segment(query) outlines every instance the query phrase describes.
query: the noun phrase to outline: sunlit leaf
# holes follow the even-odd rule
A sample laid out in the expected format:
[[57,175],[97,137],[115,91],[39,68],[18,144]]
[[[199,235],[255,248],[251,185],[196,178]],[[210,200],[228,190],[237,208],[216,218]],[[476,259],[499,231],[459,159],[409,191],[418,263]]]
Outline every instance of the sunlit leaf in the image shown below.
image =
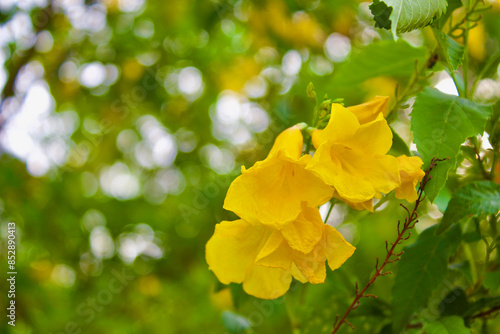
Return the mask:
[[468,184],[456,191],[451,199],[438,228],[437,233],[439,234],[443,232],[454,223],[458,223],[462,219],[467,216],[477,216],[483,214],[494,214],[500,210],[500,187],[496,183],[489,181],[482,181]]
[[376,27],[390,30],[396,40],[398,38],[398,34],[424,27],[431,23],[434,19],[442,15],[446,9],[447,5],[447,0],[392,0],[374,0],[370,7],[370,9],[374,17]]
[[412,47],[407,43],[403,41],[396,42],[392,41],[381,41],[355,51],[353,53],[345,63],[341,65],[334,75],[333,82],[333,86],[347,86],[356,85],[368,79],[380,76],[409,77],[414,71],[416,62],[423,63],[425,60],[425,49]]
[[448,158],[448,160],[440,162],[431,174],[432,178],[426,187],[425,191],[429,199],[433,201],[445,184],[450,170],[454,168],[461,144],[465,141],[467,137],[483,133],[486,123],[492,112],[492,107],[477,104],[466,99],[455,96],[445,94],[435,89],[425,88],[417,97],[411,115],[411,128],[417,148],[424,162],[424,167],[428,167],[433,157],[441,159]]
[[464,319],[460,317],[456,316],[446,317],[442,318],[437,321],[434,321],[426,325],[425,328],[427,334],[467,334],[471,332],[469,328],[464,325]]

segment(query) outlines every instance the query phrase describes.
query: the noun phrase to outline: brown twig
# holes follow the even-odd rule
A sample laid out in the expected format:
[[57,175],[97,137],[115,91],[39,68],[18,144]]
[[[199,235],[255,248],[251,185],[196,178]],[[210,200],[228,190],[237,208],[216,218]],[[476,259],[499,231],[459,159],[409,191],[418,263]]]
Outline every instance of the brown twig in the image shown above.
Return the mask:
[[500,311],[500,305],[497,305],[489,310],[479,313],[471,317],[474,318],[483,318],[487,317],[496,312]]
[[437,164],[439,162],[447,159],[441,159],[433,158],[420,184],[418,191],[418,197],[411,212],[405,205],[400,205],[408,212],[403,224],[398,220],[398,234],[394,242],[390,244],[386,241],[386,248],[387,252],[384,260],[379,267],[379,260],[377,257],[376,261],[375,272],[367,284],[360,290],[357,281],[356,284],[356,290],[355,297],[349,307],[341,318],[337,315],[332,334],[335,334],[344,323],[348,324],[352,329],[354,326],[346,321],[347,317],[352,310],[359,307],[361,297],[372,297],[377,298],[377,296],[370,294],[364,294],[367,290],[376,280],[379,276],[383,276],[393,273],[390,271],[383,272],[386,265],[397,261],[400,259],[404,252],[396,253],[394,252],[396,247],[404,241],[410,238],[411,234],[409,230],[413,229],[418,220],[417,210],[419,206],[425,199],[424,191],[425,187],[431,178],[430,173]]

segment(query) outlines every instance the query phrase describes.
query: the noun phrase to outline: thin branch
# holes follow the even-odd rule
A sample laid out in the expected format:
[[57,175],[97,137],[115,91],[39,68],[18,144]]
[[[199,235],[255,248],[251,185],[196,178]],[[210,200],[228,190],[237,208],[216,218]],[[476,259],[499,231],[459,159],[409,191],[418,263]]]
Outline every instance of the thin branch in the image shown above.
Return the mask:
[[500,305],[497,305],[489,310],[479,313],[471,317],[474,318],[484,318],[488,317],[494,313],[500,311]]
[[[335,334],[344,323],[346,323],[354,329],[353,325],[346,321],[347,317],[352,310],[359,307],[361,297],[376,297],[372,295],[365,294],[367,290],[376,280],[379,276],[383,276],[393,273],[390,271],[383,272],[386,265],[399,260],[402,253],[395,253],[396,246],[409,238],[411,234],[409,230],[413,229],[418,220],[417,209],[425,197],[423,193],[425,188],[431,177],[430,173],[437,164],[439,162],[447,159],[441,159],[433,158],[429,167],[420,183],[418,191],[418,197],[415,203],[412,211],[408,210],[405,206],[401,205],[407,212],[407,216],[405,219],[404,223],[398,231],[398,235],[390,248],[387,246],[389,245],[386,241],[386,249],[388,249],[384,260],[379,267],[379,260],[377,257],[375,273],[361,291],[356,281],[356,290],[355,297],[349,307],[341,318],[336,320],[332,334]],[[409,235],[405,236],[407,231]]]

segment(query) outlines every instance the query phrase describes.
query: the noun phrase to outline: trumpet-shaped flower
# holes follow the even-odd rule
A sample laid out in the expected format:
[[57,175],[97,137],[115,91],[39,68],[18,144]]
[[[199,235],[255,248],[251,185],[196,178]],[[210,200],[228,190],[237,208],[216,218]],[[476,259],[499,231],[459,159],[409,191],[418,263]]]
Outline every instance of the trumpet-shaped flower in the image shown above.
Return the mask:
[[282,132],[277,138],[271,151],[266,159],[257,163],[247,170],[242,166],[242,175],[235,179],[229,189],[224,204],[224,209],[232,211],[247,222],[254,224],[262,224],[279,228],[296,219],[301,210],[301,203],[305,202],[312,207],[316,207],[325,203],[332,197],[333,190],[327,185],[313,172],[305,168],[311,157],[307,155],[302,156],[303,137],[298,126],[294,126]]
[[421,167],[423,165],[423,161],[418,157],[415,156],[411,157],[403,156],[397,157],[399,164],[400,173],[401,181],[401,185],[395,189],[395,194],[396,198],[401,199],[405,199],[409,202],[414,202],[418,197],[416,189],[416,185],[421,181],[425,174]]
[[317,208],[310,208],[303,202],[297,219],[283,226],[281,230],[261,224],[251,224],[243,220],[229,222],[225,221],[217,225],[214,234],[207,244],[206,249],[206,257],[210,268],[222,283],[243,283],[243,288],[248,294],[265,299],[274,299],[286,293],[293,277],[302,282],[323,283],[326,276],[326,270],[325,261],[328,260],[329,267],[333,270],[341,266],[353,253],[355,248],[346,241],[339,232],[329,225],[323,224]]
[[335,188],[336,192],[340,198],[352,203],[360,203],[368,201],[382,193],[388,193],[400,185],[400,178],[397,158],[386,154],[392,145],[392,133],[382,113],[378,113],[372,121],[361,124],[355,114],[339,104],[332,104],[331,116],[328,124],[325,129],[313,133],[313,142],[317,150],[307,168],[317,173],[325,183]]

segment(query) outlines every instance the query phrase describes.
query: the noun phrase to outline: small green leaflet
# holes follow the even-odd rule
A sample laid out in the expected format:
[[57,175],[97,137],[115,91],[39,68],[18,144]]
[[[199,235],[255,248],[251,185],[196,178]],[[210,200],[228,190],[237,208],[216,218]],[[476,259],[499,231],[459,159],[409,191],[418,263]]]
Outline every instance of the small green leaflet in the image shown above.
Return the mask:
[[464,323],[464,319],[458,316],[448,316],[450,317],[445,317],[427,324],[425,327],[425,333],[428,334],[469,334],[472,332],[467,328]]
[[380,28],[390,29],[396,41],[398,39],[397,35],[401,33],[406,32],[427,26],[444,13],[448,4],[446,0],[374,0],[370,7],[372,13],[375,21],[375,27]]
[[500,209],[500,188],[496,183],[489,181],[481,181],[479,182],[469,183],[456,191],[449,203],[447,210],[446,210],[436,233],[440,234],[446,230],[454,223],[458,223],[462,218],[469,216],[478,216],[482,214],[496,214]]
[[458,246],[461,240],[461,232],[460,227],[456,225],[444,234],[440,236],[435,235],[436,224],[422,232],[414,243],[405,248],[405,252],[398,264],[398,269],[393,288],[393,299],[392,303],[393,311],[393,333],[400,333],[408,323],[413,313],[426,306],[428,301],[431,296],[434,289],[438,287],[446,276],[448,269],[448,259]]
[[450,37],[441,31],[434,29],[434,33],[438,42],[438,44],[441,49],[444,60],[450,71],[455,72],[463,62],[464,54],[464,47],[455,41]]
[[467,137],[478,135],[483,133],[486,123],[492,112],[491,106],[480,105],[463,98],[445,94],[435,89],[427,88],[418,94],[411,115],[411,129],[413,133],[415,143],[424,163],[424,168],[428,168],[433,157],[441,159],[446,158],[450,159],[440,162],[431,173],[432,177],[424,191],[432,203],[439,192],[444,186],[448,177],[448,172],[455,167],[460,147]]
[[442,317],[449,316],[458,316],[463,317],[463,316],[469,307],[469,304],[465,290],[461,287],[456,287],[450,291],[446,296],[442,298],[441,302],[439,304],[439,312]]
[[392,141],[392,145],[389,153],[395,156],[404,155],[410,156],[412,155],[407,145],[404,140],[400,137],[398,133],[394,131],[394,130],[391,126],[391,130],[393,137]]
[[411,76],[415,69],[415,62],[418,61],[420,65],[425,62],[426,51],[422,48],[416,48],[403,41],[396,42],[391,40],[386,40],[373,43],[361,49],[353,50],[353,52],[346,62],[340,65],[334,74],[333,81],[333,86],[337,87],[354,86],[363,82],[368,79],[380,76],[405,77]]

